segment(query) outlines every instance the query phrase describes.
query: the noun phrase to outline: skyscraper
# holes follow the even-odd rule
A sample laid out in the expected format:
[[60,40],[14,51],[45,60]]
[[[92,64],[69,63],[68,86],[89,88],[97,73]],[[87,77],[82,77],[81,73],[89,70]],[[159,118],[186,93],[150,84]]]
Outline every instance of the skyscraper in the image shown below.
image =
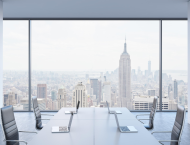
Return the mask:
[[86,77],[86,81],[88,81],[89,77],[89,74],[86,74],[85,79]]
[[128,107],[126,108],[131,109],[132,104],[131,99],[131,63],[130,56],[127,52],[126,44],[126,40],[125,38],[124,49],[124,50],[120,57],[119,64],[119,94],[121,103],[121,107]]
[[111,83],[109,82],[104,82],[102,88],[102,92],[103,102],[109,101],[108,102],[110,105],[111,108]]
[[[102,77],[100,76],[98,83],[98,87],[99,87],[98,91],[99,95],[98,94],[99,98],[98,96],[98,102],[101,102],[102,98]],[[103,75],[102,74],[102,76],[103,76]]]
[[51,93],[51,97],[52,101],[56,100],[57,96],[57,91],[56,90],[52,90]]
[[12,105],[16,105],[17,101],[16,100],[16,94],[13,92],[9,92],[8,97],[6,101],[6,106]]
[[91,95],[91,86],[89,80],[86,84],[86,90],[88,95]]
[[168,96],[171,101],[173,97],[173,96],[170,95],[173,90],[172,89],[172,84],[169,84],[168,89]]
[[151,73],[151,61],[149,59],[148,64],[148,75],[152,74]]
[[47,98],[47,85],[45,84],[38,84],[37,87],[37,97],[40,98]]
[[4,94],[4,106],[8,106],[6,104],[6,102],[8,98],[8,94]]
[[76,107],[78,102],[79,100],[80,102],[80,107],[87,107],[87,96],[85,86],[81,83],[83,82],[79,82],[75,87],[75,89],[73,91],[72,103],[72,107]]
[[148,92],[148,96],[155,96],[155,91],[157,90],[149,89]]
[[58,103],[58,109],[61,109],[62,107],[66,107],[66,100],[67,102],[66,95],[66,91],[64,87],[61,87],[58,91],[58,95],[57,99]]
[[174,82],[174,98],[176,101],[177,103],[178,101],[178,83],[175,79]]
[[159,71],[157,69],[154,73],[154,79],[157,83],[159,80]]
[[136,81],[137,79],[137,78],[136,74],[135,69],[132,69],[131,73],[131,77],[132,81]]
[[[98,79],[90,79],[91,88],[93,88],[93,95],[96,95],[96,99],[97,99],[97,101],[99,101],[99,97],[100,97],[99,95],[100,95],[99,92],[100,91],[100,86],[99,86],[100,84]],[[97,103],[98,103],[98,102]]]

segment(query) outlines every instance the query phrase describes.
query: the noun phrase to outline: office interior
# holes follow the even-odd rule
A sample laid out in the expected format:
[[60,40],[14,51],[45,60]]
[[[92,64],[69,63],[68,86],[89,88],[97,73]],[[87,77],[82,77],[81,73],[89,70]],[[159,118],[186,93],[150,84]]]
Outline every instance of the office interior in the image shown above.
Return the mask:
[[190,97],[189,73],[190,63],[190,2],[186,0],[138,0],[134,1],[128,0],[115,1],[99,0],[94,1],[82,0],[75,0],[71,1],[65,0],[0,0],[0,110],[0,145],[20,145],[25,144],[32,145],[53,144],[60,145],[64,144],[71,145],[122,145],[126,144],[159,145],[188,145],[190,141],[190,112],[188,112]]

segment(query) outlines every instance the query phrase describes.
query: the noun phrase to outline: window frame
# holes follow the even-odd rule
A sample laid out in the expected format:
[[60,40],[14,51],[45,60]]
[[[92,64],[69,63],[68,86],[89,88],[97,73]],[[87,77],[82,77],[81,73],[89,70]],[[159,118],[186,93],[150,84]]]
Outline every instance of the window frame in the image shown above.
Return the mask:
[[[31,105],[31,75],[32,77],[31,70],[32,72],[31,65],[32,58],[31,51],[32,53],[31,42],[31,21],[34,20],[109,20],[138,20],[136,21],[143,20],[147,21],[151,20],[155,20],[159,21],[159,97],[159,102],[162,102],[162,21],[165,20],[178,20],[187,21],[187,18],[5,18],[3,19],[4,21],[9,20],[28,20],[28,86],[29,106],[29,110],[25,111],[19,110],[13,111],[16,112],[32,112]],[[156,111],[159,112],[175,112],[178,110],[162,110],[162,103],[160,103],[160,109]],[[148,110],[130,110],[130,112],[151,112]],[[42,110],[42,112],[58,112],[58,110]]]

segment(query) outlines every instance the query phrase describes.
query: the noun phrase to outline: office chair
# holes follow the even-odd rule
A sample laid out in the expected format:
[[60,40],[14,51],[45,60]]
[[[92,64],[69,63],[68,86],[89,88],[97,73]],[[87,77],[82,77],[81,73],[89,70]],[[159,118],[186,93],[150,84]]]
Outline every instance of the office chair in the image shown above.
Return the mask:
[[159,131],[153,132],[150,134],[157,133],[171,133],[171,140],[159,140],[158,142],[163,145],[165,145],[161,142],[170,142],[170,145],[180,145],[181,138],[183,129],[184,127],[185,119],[185,115],[186,111],[184,107],[178,105],[177,112],[175,120],[172,131]]
[[42,124],[42,120],[49,120],[51,119],[42,119],[41,116],[42,115],[50,116],[54,116],[55,115],[45,114],[41,114],[38,106],[37,97],[35,96],[33,97],[32,98],[33,110],[35,117],[36,123],[35,127],[37,130],[41,130],[45,125],[46,124]]
[[[136,115],[136,117],[138,121],[139,121],[145,125],[143,126],[147,129],[150,130],[154,128],[154,117],[156,113],[157,103],[157,99],[158,99],[156,95],[153,100],[153,103],[150,114],[145,114]],[[137,117],[140,116],[146,116],[147,115],[148,116],[149,115],[149,119],[138,119]],[[149,120],[149,123],[148,124],[144,124],[145,123],[140,120]]]
[[37,132],[22,131],[18,131],[18,130],[15,119],[13,111],[13,106],[8,106],[1,108],[1,124],[4,137],[4,141],[6,141],[6,145],[19,145],[20,142],[27,144],[27,142],[25,141],[19,140],[19,132],[28,133],[36,133],[37,135]]

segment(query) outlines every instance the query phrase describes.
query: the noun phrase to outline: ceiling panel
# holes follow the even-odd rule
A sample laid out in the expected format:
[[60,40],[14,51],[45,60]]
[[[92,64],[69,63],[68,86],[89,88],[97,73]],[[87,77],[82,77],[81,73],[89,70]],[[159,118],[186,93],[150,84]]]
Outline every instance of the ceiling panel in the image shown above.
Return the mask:
[[3,12],[4,18],[187,18],[187,0],[4,0],[3,8]]

